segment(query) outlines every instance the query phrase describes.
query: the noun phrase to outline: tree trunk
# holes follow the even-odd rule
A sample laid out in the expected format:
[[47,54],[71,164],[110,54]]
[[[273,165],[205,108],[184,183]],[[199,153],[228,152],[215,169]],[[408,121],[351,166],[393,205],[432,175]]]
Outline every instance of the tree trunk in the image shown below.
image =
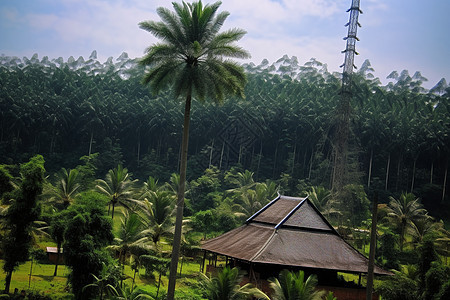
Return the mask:
[[184,256],[182,256],[181,259],[180,268],[179,275],[181,278],[182,274],[182,270],[184,261]]
[[371,149],[371,151],[369,163],[368,180],[367,186],[369,190],[370,187],[371,177],[372,170],[373,154],[373,149]]
[[162,275],[160,271],[159,276],[157,291],[156,296],[155,298],[158,299],[158,297],[161,281],[161,277]]
[[374,266],[375,256],[377,229],[377,213],[378,199],[378,195],[379,194],[375,193],[374,197],[372,213],[371,237],[369,255],[368,274],[366,289],[366,300],[372,300],[372,293],[374,273]]
[[115,202],[113,202],[112,205],[112,212],[111,210],[112,221],[114,218],[115,204]]
[[4,293],[7,294],[9,293],[11,280],[12,276],[12,272],[14,271],[8,271],[6,272],[5,283],[5,288]]
[[32,271],[34,259],[32,259],[30,265],[29,281],[28,289],[29,287],[30,289],[31,283]]
[[222,165],[223,156],[224,152],[225,142],[224,140],[221,152],[219,167],[219,171],[221,169]]
[[260,152],[258,157],[258,161],[256,174],[256,178],[259,178],[259,174],[260,166],[262,155],[262,139],[261,141],[260,148]]
[[137,165],[138,169],[140,165],[140,150],[141,144],[140,137],[140,133],[139,131],[138,137],[137,152]]
[[433,184],[433,178],[434,164],[434,160],[431,164],[430,177],[430,184]]
[[212,164],[212,160],[214,145],[214,139],[213,139],[210,152],[209,163],[209,167],[210,169]]
[[447,181],[448,167],[448,158],[446,159],[445,168],[444,178],[443,187],[442,198],[441,202],[444,203],[446,188]]
[[295,164],[296,150],[296,146],[295,144],[293,153],[292,164],[291,175],[293,176],[294,174]]
[[276,177],[275,176],[276,163],[277,159],[278,149],[279,140],[278,139],[276,146],[274,157],[273,171],[272,178]]
[[400,156],[398,162],[397,169],[397,173],[396,186],[395,190],[398,191],[399,182],[400,178],[400,166],[402,158],[402,156]]
[[416,164],[417,158],[414,159],[413,168],[412,175],[411,190],[410,192],[412,193],[414,188],[415,173],[416,169]]
[[61,242],[60,241],[57,245],[57,255],[55,267],[53,276],[57,276],[57,271],[59,263],[60,257]]
[[314,150],[312,149],[310,161],[309,168],[308,179],[311,179],[312,168],[313,164],[314,152]]
[[191,93],[189,92],[186,99],[184,117],[181,158],[180,167],[180,183],[177,197],[175,230],[174,235],[172,252],[170,268],[168,289],[167,300],[173,300],[174,296],[176,280],[178,262],[180,250],[183,216],[185,192],[186,180],[187,158],[188,150],[189,130],[190,120],[191,98]]
[[385,188],[385,191],[387,191],[388,187],[389,174],[390,166],[391,157],[389,152],[387,165],[386,172]]
[[92,152],[93,136],[93,131],[91,131],[91,135],[90,139],[89,148],[88,156],[90,157]]

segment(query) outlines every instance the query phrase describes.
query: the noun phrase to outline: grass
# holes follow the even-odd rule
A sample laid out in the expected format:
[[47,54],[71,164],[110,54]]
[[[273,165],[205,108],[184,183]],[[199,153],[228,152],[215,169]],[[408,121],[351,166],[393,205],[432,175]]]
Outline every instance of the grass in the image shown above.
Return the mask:
[[[58,267],[58,272],[59,276],[53,276],[54,269],[54,265],[50,264],[39,264],[34,261],[32,271],[31,282],[29,277],[30,271],[31,261],[28,261],[20,266],[12,275],[10,290],[11,294],[16,287],[19,291],[24,290],[38,292],[42,294],[48,295],[56,293],[67,293],[66,286],[68,270],[63,264]],[[4,287],[5,283],[5,272],[0,277],[0,286]],[[0,261],[0,267],[3,267],[3,261]]]
[[[10,291],[12,294],[16,287],[18,291],[25,290],[29,293],[32,292],[42,294],[54,298],[56,294],[61,299],[70,299],[70,295],[68,292],[67,281],[67,277],[70,269],[63,265],[58,266],[58,276],[53,277],[54,268],[54,264],[39,264],[34,261],[31,279],[29,283],[29,278],[31,260],[19,266],[12,276]],[[183,264],[182,274],[177,283],[177,293],[181,299],[200,299],[195,290],[195,286],[198,281],[197,276],[199,269],[199,264],[195,262],[185,261]],[[141,269],[136,276],[135,282],[135,286],[141,290],[148,292],[153,295],[156,295],[158,280],[158,274],[154,272],[153,276],[146,276],[144,269]],[[127,264],[124,272],[127,277],[123,283],[131,287],[134,272]],[[167,276],[162,276],[160,294],[165,292],[167,288],[168,280]],[[0,276],[0,289],[4,288],[6,275],[3,271]],[[3,261],[0,259],[0,267],[3,267]]]

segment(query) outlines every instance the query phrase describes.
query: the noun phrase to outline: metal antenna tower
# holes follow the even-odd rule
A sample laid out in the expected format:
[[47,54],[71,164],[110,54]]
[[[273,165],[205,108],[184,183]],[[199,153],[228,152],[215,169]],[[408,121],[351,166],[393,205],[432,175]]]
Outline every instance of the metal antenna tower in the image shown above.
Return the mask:
[[350,115],[350,103],[352,95],[351,90],[353,68],[357,68],[354,64],[354,54],[359,55],[356,51],[356,41],[360,41],[357,37],[357,28],[361,26],[358,22],[358,15],[363,12],[360,9],[360,0],[352,0],[352,6],[346,11],[351,13],[350,14],[349,22],[344,26],[348,26],[348,35],[343,39],[347,41],[346,48],[343,52],[345,56],[344,64],[340,66],[343,67],[343,71],[341,97],[337,107],[337,123],[334,144],[334,165],[333,184],[332,189],[337,192],[341,191],[343,187],[347,182],[348,177],[347,162]]

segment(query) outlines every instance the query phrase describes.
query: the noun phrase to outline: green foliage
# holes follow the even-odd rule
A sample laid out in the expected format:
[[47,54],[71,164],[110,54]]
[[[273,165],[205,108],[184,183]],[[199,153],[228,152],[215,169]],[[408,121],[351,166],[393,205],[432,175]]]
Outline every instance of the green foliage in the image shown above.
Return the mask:
[[422,245],[419,250],[419,259],[418,263],[419,267],[419,279],[420,287],[423,291],[425,288],[426,282],[425,284],[426,275],[428,271],[431,267],[433,262],[437,260],[438,260],[438,256],[435,250],[434,243],[430,240],[426,240]]
[[413,279],[409,278],[401,273],[398,273],[393,276],[390,276],[381,282],[381,283],[376,289],[384,299],[389,300],[414,300],[419,299],[419,291],[417,282]]
[[377,252],[378,260],[380,264],[389,269],[394,269],[398,268],[398,257],[399,251],[395,248],[396,244],[397,238],[395,234],[389,231],[387,231],[380,237],[379,248]]
[[189,200],[188,205],[189,210],[194,213],[204,210],[212,209],[216,206],[215,199],[218,191],[220,187],[219,175],[219,171],[215,168],[205,170],[205,174],[195,180],[191,181],[190,186],[188,193]]
[[42,191],[45,171],[44,166],[44,160],[41,155],[37,155],[31,158],[29,162],[21,165],[20,168],[21,182],[18,188],[8,194],[10,205],[6,212],[4,228],[5,232],[1,247],[2,247],[4,262],[3,269],[6,273],[5,288],[5,292],[8,293],[11,279],[12,272],[17,268],[19,264],[25,262],[29,257],[29,253],[32,241],[32,230],[33,222],[37,220],[40,214],[40,207],[38,204],[38,197]]
[[3,196],[4,194],[12,191],[14,187],[12,184],[12,181],[13,177],[8,170],[7,166],[3,165],[0,165],[0,200],[3,200]]
[[[430,268],[425,275],[425,289],[423,293],[423,299],[428,300],[437,299],[436,295],[437,296],[442,289],[443,285],[450,280],[450,268],[441,264],[437,262],[433,262]],[[444,299],[443,297],[438,299]]]
[[302,300],[315,300],[322,299],[325,293],[324,291],[315,290],[317,283],[317,277],[314,275],[310,275],[305,281],[305,273],[301,270],[297,273],[286,270],[282,270],[279,275],[278,279],[276,278],[269,279],[270,285],[273,291],[272,300],[291,300],[295,299]]
[[92,275],[98,276],[102,269],[102,264],[108,264],[109,253],[103,248],[111,243],[113,239],[111,221],[105,214],[104,203],[104,197],[94,192],[82,193],[75,203],[69,207],[68,221],[65,236],[64,251],[66,264],[71,270],[69,281],[76,299],[86,299],[93,295],[89,292],[83,293],[83,287],[92,283]]
[[327,300],[338,300],[336,297],[335,298],[333,292],[330,291],[325,297],[324,299]]
[[350,184],[343,187],[342,193],[339,197],[340,201],[342,201],[340,204],[341,211],[345,213],[345,217],[349,219],[352,226],[360,226],[362,221],[367,219],[369,216],[370,210],[370,203],[366,194],[363,185]]
[[202,280],[200,285],[206,299],[213,300],[218,300],[225,299],[229,300],[246,299],[253,297],[264,299],[269,299],[269,297],[259,290],[248,283],[242,286],[240,286],[242,279],[242,275],[237,267],[233,268],[225,267],[215,276],[208,277],[201,272]]

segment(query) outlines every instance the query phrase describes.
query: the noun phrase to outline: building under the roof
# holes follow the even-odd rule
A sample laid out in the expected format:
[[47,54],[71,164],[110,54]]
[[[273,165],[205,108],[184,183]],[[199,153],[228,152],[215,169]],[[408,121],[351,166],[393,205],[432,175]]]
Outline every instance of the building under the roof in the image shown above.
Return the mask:
[[[245,269],[249,272],[250,280],[254,282],[277,276],[282,269],[303,270],[308,274],[318,274],[320,285],[327,284],[337,278],[337,272],[354,273],[358,274],[367,273],[368,267],[368,259],[343,239],[311,202],[308,198],[289,197],[280,195],[248,219],[245,225],[230,231],[218,237],[205,241],[202,245],[203,250],[226,257],[233,264]],[[378,275],[392,275],[392,273],[375,266],[374,273]]]

